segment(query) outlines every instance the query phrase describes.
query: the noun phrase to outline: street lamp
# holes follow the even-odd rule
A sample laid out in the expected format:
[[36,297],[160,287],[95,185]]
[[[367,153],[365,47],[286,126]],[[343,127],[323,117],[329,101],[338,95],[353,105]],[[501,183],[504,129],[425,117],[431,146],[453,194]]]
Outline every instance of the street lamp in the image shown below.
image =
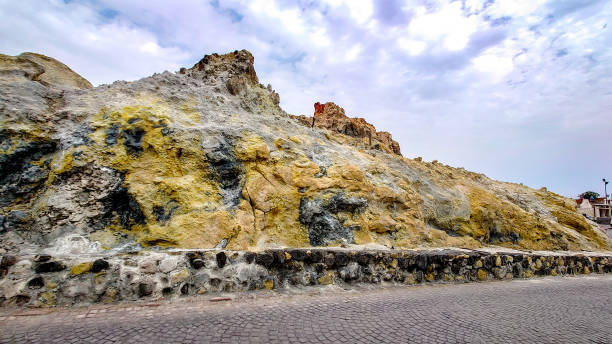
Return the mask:
[[604,196],[605,202],[603,203],[607,203],[607,196],[608,198],[607,191],[607,184],[609,183],[604,177],[602,180],[604,183]]

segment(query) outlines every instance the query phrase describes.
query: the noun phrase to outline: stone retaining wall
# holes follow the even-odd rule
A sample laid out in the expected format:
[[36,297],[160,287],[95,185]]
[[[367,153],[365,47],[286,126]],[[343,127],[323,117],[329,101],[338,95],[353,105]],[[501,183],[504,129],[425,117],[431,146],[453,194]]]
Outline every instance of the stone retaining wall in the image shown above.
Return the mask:
[[519,252],[499,253],[459,250],[415,251],[360,251],[340,249],[282,249],[259,252],[217,251],[190,251],[156,252],[152,251],[108,256],[68,257],[34,256],[27,257],[3,256],[0,265],[0,305],[7,306],[46,307],[98,303],[110,303],[128,300],[170,298],[199,294],[337,284],[346,286],[358,283],[389,284],[411,284],[441,282],[462,282],[564,275],[612,272],[612,254],[573,254],[561,253],[539,254]]

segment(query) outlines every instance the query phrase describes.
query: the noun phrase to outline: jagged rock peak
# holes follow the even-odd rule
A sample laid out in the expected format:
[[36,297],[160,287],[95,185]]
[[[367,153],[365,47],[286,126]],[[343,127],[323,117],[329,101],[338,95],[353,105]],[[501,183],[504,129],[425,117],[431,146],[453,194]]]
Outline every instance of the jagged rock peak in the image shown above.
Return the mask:
[[400,147],[398,143],[392,139],[391,134],[383,131],[377,132],[375,127],[363,118],[350,118],[345,115],[345,110],[333,102],[329,102],[322,104],[318,102],[314,104],[315,111],[313,117],[299,116],[294,117],[304,124],[309,126],[323,128],[350,136],[365,141],[370,148],[392,152],[393,154],[401,155]]
[[206,55],[189,70],[194,71],[205,72],[208,76],[215,77],[220,77],[226,79],[230,79],[236,77],[243,77],[254,85],[260,83],[254,68],[254,56],[248,51],[243,49],[239,51],[237,50],[226,54],[220,55],[216,53],[210,55]]
[[12,56],[0,54],[0,73],[7,75],[13,75],[13,77],[25,77],[33,81],[37,81],[46,85],[64,89],[88,89],[92,88],[92,84],[67,66],[61,62],[53,58],[40,54],[30,52],[26,52],[16,56]]

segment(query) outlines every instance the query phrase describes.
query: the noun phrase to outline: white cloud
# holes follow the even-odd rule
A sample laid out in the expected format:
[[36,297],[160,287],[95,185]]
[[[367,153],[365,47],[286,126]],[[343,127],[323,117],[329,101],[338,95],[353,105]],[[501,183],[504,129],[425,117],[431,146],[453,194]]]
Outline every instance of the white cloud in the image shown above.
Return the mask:
[[398,44],[400,48],[408,52],[410,55],[415,56],[420,54],[424,51],[426,47],[426,42],[411,39],[407,39],[402,37],[399,38],[398,39]]
[[294,34],[299,34],[305,32],[298,8],[282,9],[278,8],[274,0],[250,0],[250,8],[254,14],[264,17],[269,17],[280,21],[285,29]]
[[442,41],[445,48],[452,51],[461,50],[466,47],[470,37],[477,29],[477,23],[475,19],[465,16],[462,10],[460,2],[453,2],[444,6],[438,11],[429,14],[423,6],[417,9],[417,14],[410,24],[409,31],[413,36],[421,38],[425,40]]
[[372,0],[324,0],[323,2],[329,5],[333,8],[337,9],[343,7],[347,8],[352,18],[354,18],[358,24],[363,24],[369,19],[370,19],[373,13],[373,5]]
[[[178,47],[170,46],[163,47],[152,33],[119,21],[106,22],[96,11],[82,4],[57,2],[30,2],[26,1],[14,2],[5,1],[0,3],[0,12],[6,14],[0,22],[0,38],[3,42],[3,52],[15,55],[25,51],[39,52],[59,59],[95,83],[109,83],[119,79],[133,79],[164,70],[177,70],[189,55]],[[20,17],[17,13],[23,13]]]
[[330,46],[331,42],[324,29],[322,28],[317,28],[312,32],[311,37],[311,41],[316,45],[320,47],[326,47]]
[[371,0],[350,0],[343,2],[349,7],[352,17],[355,18],[358,23],[362,24],[366,22],[372,15],[373,11],[373,5]]
[[356,44],[356,45],[346,52],[345,57],[345,61],[348,62],[354,61],[362,51],[364,49],[363,48],[360,44]]
[[464,4],[465,8],[468,13],[477,13],[483,9],[485,4],[485,1],[481,0],[465,0]]
[[490,14],[498,16],[526,16],[538,9],[542,5],[547,2],[545,0],[496,0],[488,9]]
[[474,66],[476,70],[489,74],[492,82],[499,82],[503,77],[507,75],[512,71],[513,67],[513,62],[511,57],[503,56],[490,52],[491,53],[486,53],[475,58],[473,61]]

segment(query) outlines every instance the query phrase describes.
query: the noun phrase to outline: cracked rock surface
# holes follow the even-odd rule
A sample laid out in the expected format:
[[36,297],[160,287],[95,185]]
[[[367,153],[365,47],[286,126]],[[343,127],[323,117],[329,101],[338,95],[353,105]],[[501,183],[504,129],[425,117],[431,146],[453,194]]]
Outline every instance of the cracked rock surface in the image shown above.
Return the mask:
[[[365,122],[348,119],[333,102],[323,105],[320,125],[310,126],[279,108],[280,94],[259,83],[252,54],[245,50],[206,56],[191,68],[183,68],[177,73],[165,72],[131,82],[120,81],[95,87],[57,60],[30,52],[16,57],[0,55],[0,254],[55,254],[73,255],[138,251],[144,248],[213,248],[256,251],[269,248],[352,245],[375,248],[466,247],[502,246],[518,249],[561,250],[610,250],[610,241],[575,211],[573,201],[543,189],[535,190],[522,185],[491,180],[486,176],[438,163],[405,158],[399,155],[399,145],[386,133],[378,133]],[[343,270],[348,279],[355,277],[354,264]],[[137,293],[148,294],[150,290],[144,281]],[[62,266],[47,264],[40,269],[58,269]],[[205,263],[196,259],[190,263],[197,266]],[[33,288],[42,283],[33,279]]]

